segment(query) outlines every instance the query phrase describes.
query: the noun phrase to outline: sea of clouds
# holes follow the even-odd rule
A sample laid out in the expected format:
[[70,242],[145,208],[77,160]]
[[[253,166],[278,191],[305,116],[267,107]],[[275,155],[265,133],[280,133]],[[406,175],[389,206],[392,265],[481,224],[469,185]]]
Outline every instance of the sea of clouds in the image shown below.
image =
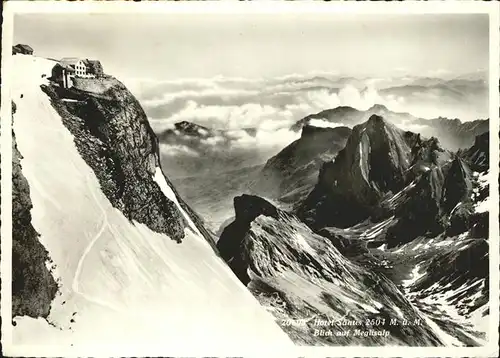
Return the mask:
[[[380,78],[369,78],[359,79],[326,73],[317,73],[304,75],[293,75],[276,78],[260,78],[254,79],[217,77],[209,79],[184,79],[163,81],[149,80],[129,80],[124,82],[141,103],[155,132],[160,133],[170,128],[177,122],[188,121],[213,129],[224,130],[224,135],[203,139],[205,145],[227,149],[242,150],[259,148],[256,161],[263,161],[299,137],[300,133],[289,130],[295,122],[308,115],[339,106],[350,106],[360,110],[365,110],[376,104],[381,104],[395,112],[407,112],[422,118],[446,117],[467,120],[487,118],[488,106],[486,84],[477,88],[477,82],[444,83],[439,79],[420,79],[416,77]],[[161,149],[171,155],[197,156],[201,154],[192,148],[178,143],[164,143]],[[315,126],[336,126],[317,120]],[[253,133],[244,129],[253,128]]]

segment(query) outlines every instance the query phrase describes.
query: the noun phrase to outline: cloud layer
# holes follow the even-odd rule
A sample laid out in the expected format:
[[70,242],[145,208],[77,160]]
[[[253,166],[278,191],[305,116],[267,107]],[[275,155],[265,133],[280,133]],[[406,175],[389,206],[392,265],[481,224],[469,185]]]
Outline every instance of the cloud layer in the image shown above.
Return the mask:
[[[317,73],[312,75],[294,75],[271,79],[216,78],[208,79],[190,79],[170,81],[130,81],[125,83],[139,99],[149,118],[155,132],[161,133],[178,122],[189,121],[213,129],[224,130],[224,135],[207,137],[201,141],[204,146],[226,150],[251,150],[258,147],[263,156],[271,156],[297,138],[299,134],[288,130],[294,123],[308,115],[339,106],[350,106],[360,110],[365,110],[376,104],[381,104],[396,112],[407,112],[423,118],[447,117],[468,120],[487,117],[488,106],[486,85],[477,87],[477,82],[448,82],[438,79],[408,77],[359,79],[347,77],[339,77],[334,74]],[[180,155],[190,157],[203,154],[189,147],[172,144],[168,149],[168,156]],[[255,129],[253,133],[243,130],[249,128]],[[319,127],[327,124],[318,122]]]

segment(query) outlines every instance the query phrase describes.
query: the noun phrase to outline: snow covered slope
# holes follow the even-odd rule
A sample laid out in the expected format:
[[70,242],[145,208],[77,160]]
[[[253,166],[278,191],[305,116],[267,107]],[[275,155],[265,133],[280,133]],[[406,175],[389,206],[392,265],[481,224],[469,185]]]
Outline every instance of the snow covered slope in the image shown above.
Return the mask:
[[[42,58],[15,55],[13,99],[18,106],[13,123],[19,151],[22,155],[22,169],[31,189],[32,211],[32,224],[41,235],[40,239],[56,266],[54,273],[60,285],[60,291],[53,303],[47,320],[24,317],[14,317],[12,354],[61,355],[73,351],[84,355],[101,354],[128,355],[179,354],[186,351],[206,353],[217,349],[226,353],[275,346],[283,348],[291,344],[290,340],[216,254],[184,207],[180,204],[159,166],[151,174],[151,181],[157,183],[164,196],[161,200],[175,205],[176,210],[184,217],[185,234],[180,244],[167,235],[125,216],[104,194],[96,174],[79,153],[72,135],[39,85],[46,84],[54,62]],[[152,206],[155,202],[143,202],[143,206]]]

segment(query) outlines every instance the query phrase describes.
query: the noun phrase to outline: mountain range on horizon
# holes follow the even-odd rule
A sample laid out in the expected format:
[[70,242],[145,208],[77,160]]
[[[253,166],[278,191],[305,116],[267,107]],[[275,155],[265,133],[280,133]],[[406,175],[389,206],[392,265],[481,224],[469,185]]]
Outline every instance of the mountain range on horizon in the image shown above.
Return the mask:
[[466,73],[457,76],[453,75],[441,76],[424,76],[404,75],[385,78],[381,78],[376,76],[371,77],[341,76],[315,76],[298,80],[291,80],[296,83],[305,82],[312,82],[321,84],[325,87],[339,89],[346,85],[350,85],[362,90],[367,88],[367,80],[374,88],[389,92],[406,87],[410,88],[423,87],[430,87],[448,89],[453,91],[455,87],[462,88],[469,86],[473,86],[477,89],[487,88],[487,84],[489,79],[488,71],[477,71],[479,72]]
[[[381,115],[389,121],[403,128],[412,128],[423,135],[427,135],[431,130],[435,131],[434,135],[440,138],[444,145],[453,150],[470,146],[476,136],[488,130],[488,123],[489,119],[479,118],[473,121],[462,121],[458,118],[439,117],[430,119],[417,117],[407,112],[395,112],[380,104],[376,104],[365,110],[360,110],[350,106],[340,106],[309,115],[297,121],[289,129],[298,133],[305,124],[316,127],[332,127],[339,126],[352,127],[365,121],[373,114]],[[160,140],[169,143],[188,143],[190,139],[196,144],[195,140],[207,139],[218,135],[223,137],[221,141],[226,143],[231,139],[230,130],[215,129],[192,122],[182,121],[174,124],[172,129],[167,129],[158,134]],[[238,129],[245,132],[250,136],[255,136],[258,128],[246,127]],[[447,139],[448,131],[454,131]],[[458,137],[458,141],[454,141]]]
[[[343,147],[353,127],[367,120],[373,114],[381,115],[387,121],[404,129],[419,133],[426,138],[436,137],[444,148],[453,151],[469,147],[474,143],[475,137],[489,130],[489,119],[480,119],[470,122],[463,122],[458,119],[439,118],[429,119],[418,118],[408,113],[393,112],[383,105],[375,105],[364,111],[347,106],[341,106],[309,115],[297,121],[290,127],[290,131],[297,133],[298,138],[269,159],[257,160],[255,155],[246,156],[244,151],[231,156],[231,131],[210,128],[186,121],[175,124],[174,129],[169,129],[159,134],[160,142],[176,146],[181,145],[203,155],[194,157],[187,155],[182,155],[172,159],[165,157],[164,165],[170,165],[174,160],[186,169],[184,176],[189,183],[196,183],[209,191],[211,186],[207,187],[197,179],[200,170],[208,158],[216,158],[217,164],[211,168],[215,172],[207,176],[219,177],[223,175],[233,177],[229,170],[245,170],[244,168],[262,168],[253,170],[246,170],[245,183],[237,185],[254,194],[265,194],[268,198],[278,199],[290,205],[294,203],[297,197],[302,197],[310,191],[315,183],[322,163],[332,159]],[[190,198],[191,189],[185,189],[180,177],[175,181],[183,194]],[[256,136],[256,128],[246,128],[242,130],[249,136]],[[223,199],[217,196],[211,198],[217,202]],[[226,198],[223,202],[230,203],[230,198]]]

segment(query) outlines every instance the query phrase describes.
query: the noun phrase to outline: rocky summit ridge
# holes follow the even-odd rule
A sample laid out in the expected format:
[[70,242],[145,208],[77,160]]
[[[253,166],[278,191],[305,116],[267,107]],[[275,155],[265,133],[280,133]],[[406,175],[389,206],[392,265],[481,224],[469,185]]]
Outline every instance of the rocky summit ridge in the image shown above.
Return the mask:
[[387,192],[395,193],[403,189],[410,178],[420,171],[426,170],[437,163],[445,152],[439,147],[437,140],[433,138],[426,140],[416,133],[404,131],[389,123],[382,116],[372,115],[366,123],[355,126],[345,146],[338,154],[334,160],[326,163],[321,168],[317,184],[309,196],[298,209],[299,216],[315,225],[347,227],[369,216],[373,207],[377,205]]

